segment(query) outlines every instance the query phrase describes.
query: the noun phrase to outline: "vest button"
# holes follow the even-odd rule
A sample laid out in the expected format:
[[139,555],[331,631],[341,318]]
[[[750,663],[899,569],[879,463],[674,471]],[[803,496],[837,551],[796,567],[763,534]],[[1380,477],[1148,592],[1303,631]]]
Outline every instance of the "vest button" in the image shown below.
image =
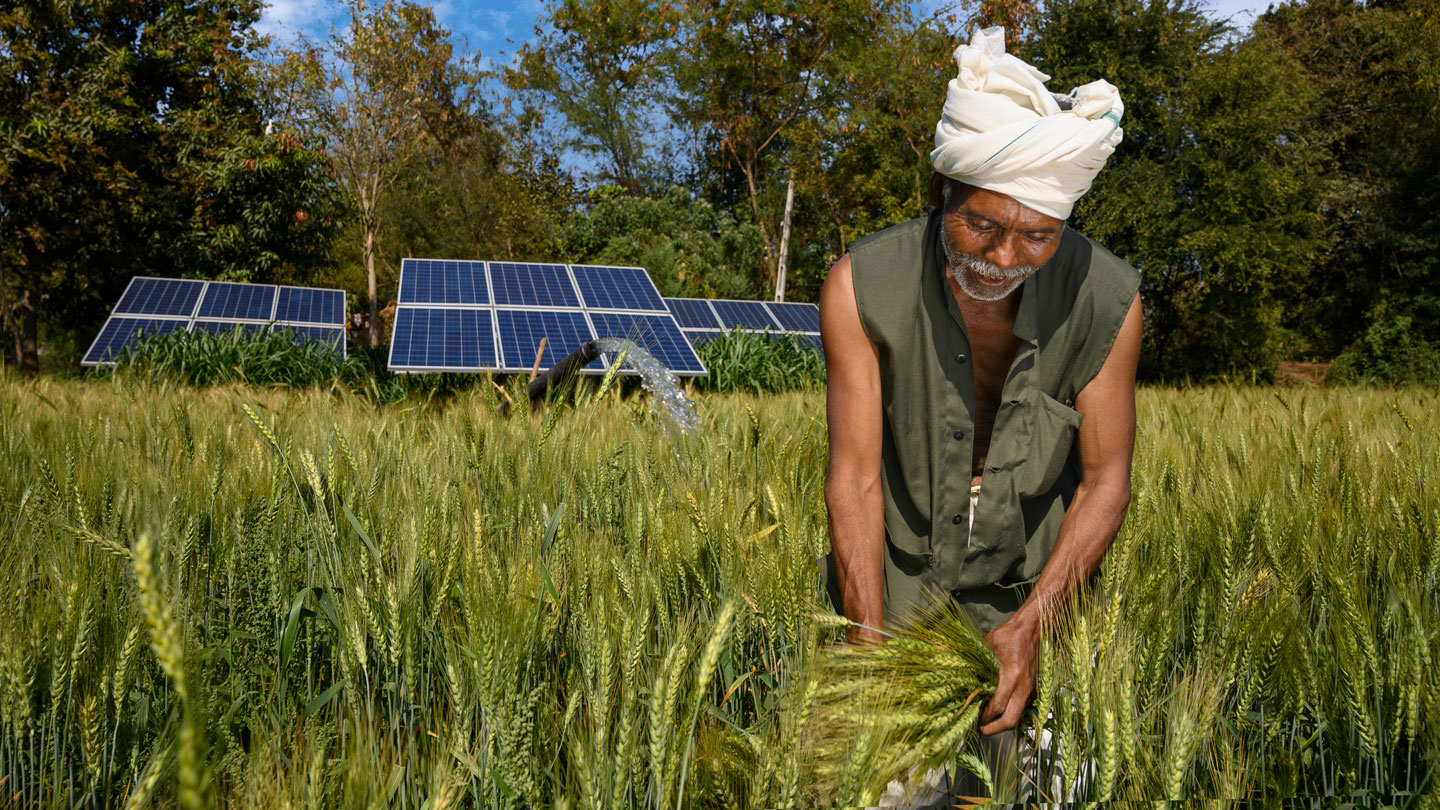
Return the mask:
[[962,440],[965,434],[963,430],[955,430],[952,437],[956,440]]
[[957,513],[952,518],[952,524],[958,525],[962,523],[964,519],[961,514]]
[[966,355],[962,353],[956,355],[955,360],[956,364],[964,364],[968,359]]
[[990,466],[989,471],[993,473],[998,473],[1001,469],[997,466]]
[[1017,406],[1021,403],[1019,399],[1012,399],[1009,404],[1012,406]]

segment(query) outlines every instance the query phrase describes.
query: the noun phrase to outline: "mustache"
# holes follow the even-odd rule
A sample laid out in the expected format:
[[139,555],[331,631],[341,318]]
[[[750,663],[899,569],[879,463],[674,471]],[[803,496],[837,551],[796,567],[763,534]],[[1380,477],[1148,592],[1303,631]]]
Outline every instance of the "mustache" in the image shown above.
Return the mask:
[[1038,266],[1030,264],[1015,265],[1009,268],[1002,268],[977,256],[959,252],[950,255],[952,265],[960,265],[966,270],[992,278],[1001,277],[1008,281],[1027,277],[1038,270]]

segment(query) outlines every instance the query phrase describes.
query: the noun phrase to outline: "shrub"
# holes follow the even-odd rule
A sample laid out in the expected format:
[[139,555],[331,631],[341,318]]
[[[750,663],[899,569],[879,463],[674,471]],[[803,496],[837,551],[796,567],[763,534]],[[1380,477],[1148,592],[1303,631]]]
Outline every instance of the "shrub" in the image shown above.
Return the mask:
[[709,372],[708,377],[696,378],[696,388],[709,391],[747,391],[759,393],[806,389],[823,385],[825,378],[824,358],[813,346],[796,336],[734,330],[725,336],[707,341],[695,347]]
[[1412,384],[1433,385],[1440,384],[1440,336],[1435,335],[1433,325],[1440,314],[1440,299],[1418,297],[1412,301],[1399,306],[1388,299],[1382,299],[1372,311],[1371,322],[1359,339],[1336,358],[1327,375],[1327,382],[1346,384]]
[[373,379],[368,361],[361,357],[343,358],[323,341],[299,341],[287,330],[250,333],[237,329],[216,334],[203,331],[142,336],[117,357],[114,373],[132,374],[148,381],[167,381],[197,386],[242,382],[258,385],[299,387],[333,385],[364,386]]

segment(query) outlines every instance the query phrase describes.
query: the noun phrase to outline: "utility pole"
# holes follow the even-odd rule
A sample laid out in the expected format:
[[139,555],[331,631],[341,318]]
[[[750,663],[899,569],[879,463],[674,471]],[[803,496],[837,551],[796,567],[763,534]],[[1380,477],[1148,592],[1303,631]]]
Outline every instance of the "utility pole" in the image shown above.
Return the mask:
[[785,294],[788,247],[788,243],[790,235],[794,196],[794,170],[792,166],[789,173],[787,185],[787,194],[783,218],[781,240],[780,240],[775,297],[775,302],[783,302]]

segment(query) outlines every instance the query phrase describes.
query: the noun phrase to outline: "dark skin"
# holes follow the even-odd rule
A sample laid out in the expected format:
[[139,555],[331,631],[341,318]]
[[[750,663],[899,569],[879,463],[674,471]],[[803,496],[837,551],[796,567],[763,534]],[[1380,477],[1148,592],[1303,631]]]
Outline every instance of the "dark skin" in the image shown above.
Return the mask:
[[[1075,407],[1084,417],[1077,439],[1082,479],[1059,530],[1055,548],[1026,601],[1012,618],[985,637],[1000,666],[996,692],[982,713],[980,731],[987,735],[1014,728],[1034,695],[1037,648],[1044,628],[1052,624],[1072,593],[1097,569],[1123,520],[1130,498],[1130,473],[1135,427],[1134,383],[1141,338],[1140,302],[1136,295],[1100,372],[1076,397]],[[872,644],[883,638],[870,628],[884,627],[884,570],[885,536],[881,482],[882,418],[878,354],[860,325],[848,253],[835,264],[823,287],[820,308],[829,382],[827,396],[831,459],[826,484],[832,546],[847,618],[856,624],[848,630],[851,642]],[[1064,222],[1024,207],[1006,195],[958,185],[946,207],[944,226],[952,248],[1005,268],[1046,263],[1059,247]],[[979,484],[1004,381],[1019,343],[1012,331],[1022,292],[1020,288],[998,301],[981,301],[966,294],[947,273],[951,293],[960,307],[971,342],[976,395],[976,415],[972,483]],[[935,175],[930,184],[930,203],[943,206],[942,177]]]

